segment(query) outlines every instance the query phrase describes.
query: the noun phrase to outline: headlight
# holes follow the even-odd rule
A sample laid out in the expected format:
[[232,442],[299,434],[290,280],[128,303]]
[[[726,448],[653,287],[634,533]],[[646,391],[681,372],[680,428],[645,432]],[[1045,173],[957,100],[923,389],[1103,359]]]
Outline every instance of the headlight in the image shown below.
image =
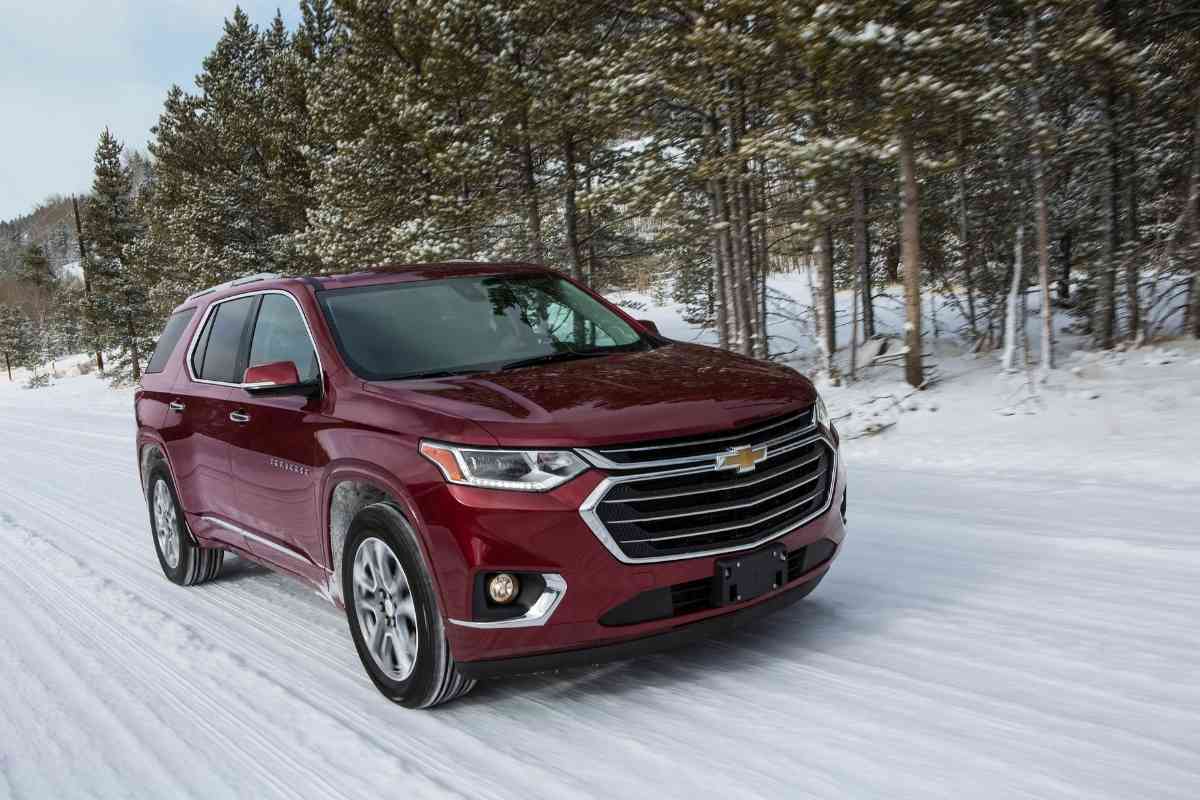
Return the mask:
[[552,489],[566,482],[587,469],[587,464],[570,451],[512,450],[472,449],[424,441],[420,445],[420,453],[437,465],[448,482],[485,488],[540,492]]
[[818,395],[815,402],[815,422],[820,425],[828,429],[832,428],[830,416],[823,399]]

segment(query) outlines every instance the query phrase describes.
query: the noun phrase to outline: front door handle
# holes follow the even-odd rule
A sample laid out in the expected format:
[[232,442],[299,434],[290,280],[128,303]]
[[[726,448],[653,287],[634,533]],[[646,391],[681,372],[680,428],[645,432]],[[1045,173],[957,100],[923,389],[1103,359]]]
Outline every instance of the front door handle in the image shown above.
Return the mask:
[[250,422],[250,416],[244,412],[238,411],[229,413],[229,419],[233,422],[240,424],[244,424]]
[[171,401],[168,406],[171,411],[178,413],[185,411],[186,407],[182,402],[176,401]]

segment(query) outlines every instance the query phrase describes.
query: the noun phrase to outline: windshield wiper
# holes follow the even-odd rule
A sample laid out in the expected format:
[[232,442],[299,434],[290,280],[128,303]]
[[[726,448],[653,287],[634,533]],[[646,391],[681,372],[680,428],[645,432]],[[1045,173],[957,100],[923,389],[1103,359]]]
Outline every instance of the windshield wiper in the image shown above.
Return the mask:
[[604,349],[580,350],[568,350],[512,361],[499,366],[499,370],[503,371],[559,361],[564,361],[598,357],[626,351],[615,348],[608,348]]
[[457,376],[477,373],[481,371],[477,369],[471,369],[467,370],[434,370],[426,372],[411,373],[398,376],[389,380],[406,380],[425,379]]

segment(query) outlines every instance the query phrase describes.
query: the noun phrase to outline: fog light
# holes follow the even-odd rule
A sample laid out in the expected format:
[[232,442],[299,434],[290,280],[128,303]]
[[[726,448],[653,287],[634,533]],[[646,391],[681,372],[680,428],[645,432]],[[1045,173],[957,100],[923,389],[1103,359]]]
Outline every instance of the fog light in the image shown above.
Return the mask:
[[507,573],[500,573],[491,577],[488,582],[488,591],[490,599],[495,603],[503,605],[509,604],[515,600],[520,590],[520,584],[517,576]]

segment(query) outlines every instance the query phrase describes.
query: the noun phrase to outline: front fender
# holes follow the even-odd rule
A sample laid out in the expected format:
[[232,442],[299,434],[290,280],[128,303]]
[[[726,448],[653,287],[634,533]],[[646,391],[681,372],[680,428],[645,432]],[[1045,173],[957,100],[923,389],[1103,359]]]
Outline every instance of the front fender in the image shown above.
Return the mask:
[[325,544],[324,557],[332,574],[330,592],[337,603],[344,604],[342,593],[342,549],[353,517],[361,509],[376,502],[389,501],[404,515],[417,533],[418,545],[432,572],[431,578],[440,598],[442,608],[446,608],[446,594],[440,567],[447,559],[443,548],[434,547],[430,539],[428,526],[417,502],[406,484],[395,475],[372,463],[357,459],[347,458],[331,463],[326,469],[321,486],[321,521]]

